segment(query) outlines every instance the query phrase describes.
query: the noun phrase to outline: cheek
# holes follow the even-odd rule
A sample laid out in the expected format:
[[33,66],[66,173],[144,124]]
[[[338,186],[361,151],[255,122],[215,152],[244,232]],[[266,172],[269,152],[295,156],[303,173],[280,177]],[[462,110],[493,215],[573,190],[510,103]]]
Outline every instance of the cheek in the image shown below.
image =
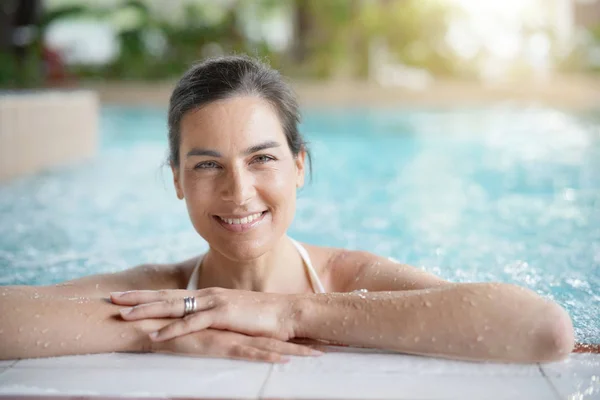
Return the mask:
[[277,210],[285,212],[289,210],[293,211],[295,209],[296,183],[294,172],[294,170],[285,170],[271,171],[268,173],[262,175],[257,181],[257,190],[262,198]]
[[213,200],[215,191],[213,179],[207,179],[198,177],[193,171],[186,171],[182,183],[182,188],[189,214],[195,216],[203,214],[209,207]]

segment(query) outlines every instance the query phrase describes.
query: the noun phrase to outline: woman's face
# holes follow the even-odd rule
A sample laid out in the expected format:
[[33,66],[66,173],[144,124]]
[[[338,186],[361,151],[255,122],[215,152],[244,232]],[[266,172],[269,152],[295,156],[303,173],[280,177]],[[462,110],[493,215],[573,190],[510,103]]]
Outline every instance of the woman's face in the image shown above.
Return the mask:
[[275,110],[268,102],[258,97],[244,96],[213,102],[197,110],[186,113],[181,122],[180,165],[173,169],[174,181],[178,197],[185,200],[192,224],[196,230],[209,244],[211,248],[233,260],[251,260],[269,251],[285,233],[292,221],[295,211],[296,189],[304,184],[304,151],[294,158],[287,143],[283,128]]

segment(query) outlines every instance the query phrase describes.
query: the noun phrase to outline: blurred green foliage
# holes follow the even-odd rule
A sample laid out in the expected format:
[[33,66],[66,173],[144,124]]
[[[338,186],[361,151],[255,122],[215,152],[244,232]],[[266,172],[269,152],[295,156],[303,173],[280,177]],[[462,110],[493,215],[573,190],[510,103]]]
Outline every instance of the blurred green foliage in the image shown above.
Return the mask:
[[[271,64],[289,76],[309,78],[367,78],[374,43],[385,43],[390,56],[396,61],[409,66],[423,68],[436,75],[471,77],[476,74],[473,60],[469,63],[458,57],[448,45],[445,39],[455,10],[446,2],[430,0],[233,0],[229,3],[193,2],[179,2],[182,17],[174,18],[156,10],[143,0],[123,0],[109,7],[101,2],[71,3],[47,10],[41,19],[34,44],[30,47],[24,63],[19,64],[10,54],[0,54],[0,86],[39,86],[43,74],[42,39],[47,29],[55,22],[82,19],[110,22],[118,33],[119,53],[114,59],[103,65],[68,65],[68,74],[74,78],[95,79],[162,80],[176,78],[194,62],[208,55],[217,48],[224,53],[241,52],[268,59]],[[278,12],[287,13],[294,30],[291,44],[285,49],[278,49],[261,37],[247,35],[244,18],[256,18],[258,26]],[[582,67],[582,53],[576,51],[560,63],[565,69]],[[600,44],[600,27],[592,33]],[[254,13],[250,16],[246,15],[249,9]],[[151,43],[159,43],[158,48]]]

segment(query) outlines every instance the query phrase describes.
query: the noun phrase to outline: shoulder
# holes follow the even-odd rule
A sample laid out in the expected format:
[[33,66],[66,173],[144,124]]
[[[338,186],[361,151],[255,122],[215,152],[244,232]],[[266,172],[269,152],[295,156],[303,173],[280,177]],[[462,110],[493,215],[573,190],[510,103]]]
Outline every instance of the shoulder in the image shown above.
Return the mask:
[[143,264],[123,272],[128,275],[132,282],[130,283],[134,286],[151,290],[168,289],[185,289],[189,279],[199,257],[194,257],[177,263],[159,264]]
[[351,279],[359,270],[363,264],[368,263],[371,258],[367,252],[353,251],[340,248],[318,246],[304,243],[302,244],[309,254],[313,265],[329,292],[339,292],[343,291]]
[[124,270],[116,272],[85,276],[68,281],[53,285],[44,286],[44,290],[50,293],[59,295],[80,296],[106,295],[106,293],[114,291],[145,290],[178,289],[187,287],[187,280],[193,268],[193,264],[197,257],[177,263],[165,264],[143,264]]
[[358,289],[366,289],[370,291],[411,290],[433,287],[449,283],[441,278],[418,268],[381,256],[365,251],[336,248],[330,248],[306,245],[311,255],[316,254],[321,267],[319,274],[327,283],[328,291],[339,292],[347,292]]

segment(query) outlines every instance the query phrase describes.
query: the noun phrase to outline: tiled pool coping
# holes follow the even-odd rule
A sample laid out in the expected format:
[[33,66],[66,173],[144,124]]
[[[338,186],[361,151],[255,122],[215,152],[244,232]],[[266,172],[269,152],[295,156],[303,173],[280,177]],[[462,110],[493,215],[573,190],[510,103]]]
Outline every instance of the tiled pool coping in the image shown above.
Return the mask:
[[521,365],[509,364],[475,363],[389,353],[376,350],[342,348],[329,346],[325,355],[315,358],[293,357],[288,364],[275,365],[223,359],[199,358],[160,354],[133,354],[115,353],[0,362],[0,397],[25,399],[34,396],[52,396],[56,399],[125,397],[130,398],[218,398],[261,399],[280,398],[313,399],[469,399],[473,398],[498,399],[600,399],[600,354],[572,354],[565,362]]

